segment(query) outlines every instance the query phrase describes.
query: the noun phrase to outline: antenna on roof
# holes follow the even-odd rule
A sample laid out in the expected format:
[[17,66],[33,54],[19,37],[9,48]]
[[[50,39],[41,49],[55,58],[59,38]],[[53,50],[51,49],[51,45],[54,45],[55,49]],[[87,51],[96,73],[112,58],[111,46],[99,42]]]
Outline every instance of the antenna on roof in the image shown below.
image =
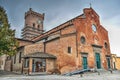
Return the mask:
[[90,2],[90,8],[92,8],[92,4]]
[[29,5],[29,10],[32,11],[31,2]]

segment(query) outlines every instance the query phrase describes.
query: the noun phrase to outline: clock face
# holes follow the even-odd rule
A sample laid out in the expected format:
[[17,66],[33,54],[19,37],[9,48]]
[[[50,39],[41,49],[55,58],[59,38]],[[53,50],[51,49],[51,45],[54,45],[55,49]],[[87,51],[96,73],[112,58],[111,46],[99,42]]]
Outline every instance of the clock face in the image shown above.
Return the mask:
[[97,29],[95,25],[93,23],[92,28],[92,29],[95,33],[97,30]]
[[36,22],[39,24],[42,22],[40,19]]

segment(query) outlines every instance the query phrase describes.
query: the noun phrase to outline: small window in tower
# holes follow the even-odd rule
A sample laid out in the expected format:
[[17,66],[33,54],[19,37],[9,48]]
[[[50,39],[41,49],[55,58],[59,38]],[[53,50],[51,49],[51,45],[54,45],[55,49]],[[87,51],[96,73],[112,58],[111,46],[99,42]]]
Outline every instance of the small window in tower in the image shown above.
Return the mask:
[[38,29],[40,29],[40,25],[38,25]]
[[35,23],[33,23],[33,27],[35,27]]
[[68,53],[71,53],[71,47],[68,47]]

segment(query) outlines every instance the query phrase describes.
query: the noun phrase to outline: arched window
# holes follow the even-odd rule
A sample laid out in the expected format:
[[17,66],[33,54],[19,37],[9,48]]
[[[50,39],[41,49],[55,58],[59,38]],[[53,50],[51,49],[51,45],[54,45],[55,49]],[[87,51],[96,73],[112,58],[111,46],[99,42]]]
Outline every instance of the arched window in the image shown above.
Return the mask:
[[38,29],[40,29],[40,25],[38,25]]
[[108,46],[108,45],[105,41],[104,45],[107,50]]
[[85,44],[86,40],[84,36],[81,36],[80,40],[82,44]]
[[33,23],[33,27],[35,27],[35,23]]

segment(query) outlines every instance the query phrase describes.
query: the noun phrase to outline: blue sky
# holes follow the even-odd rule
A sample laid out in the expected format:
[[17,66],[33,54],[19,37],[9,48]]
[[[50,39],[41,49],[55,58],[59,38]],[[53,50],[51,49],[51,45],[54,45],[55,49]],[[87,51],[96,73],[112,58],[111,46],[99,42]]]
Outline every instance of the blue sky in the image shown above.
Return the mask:
[[90,3],[92,4],[92,8],[99,14],[101,23],[108,31],[109,33],[109,37],[111,49],[111,52],[120,56],[120,44],[119,46],[120,40],[119,34],[120,30],[120,0],[0,0],[0,5],[4,7],[7,13],[9,20],[10,25],[11,23],[11,28],[14,29],[16,29],[16,37],[20,37],[21,35],[21,30],[24,26],[24,13],[29,10],[30,6],[34,11],[41,13],[45,13],[44,30],[49,30],[64,22],[73,18],[81,14],[82,14],[83,9],[86,8],[90,7]]

